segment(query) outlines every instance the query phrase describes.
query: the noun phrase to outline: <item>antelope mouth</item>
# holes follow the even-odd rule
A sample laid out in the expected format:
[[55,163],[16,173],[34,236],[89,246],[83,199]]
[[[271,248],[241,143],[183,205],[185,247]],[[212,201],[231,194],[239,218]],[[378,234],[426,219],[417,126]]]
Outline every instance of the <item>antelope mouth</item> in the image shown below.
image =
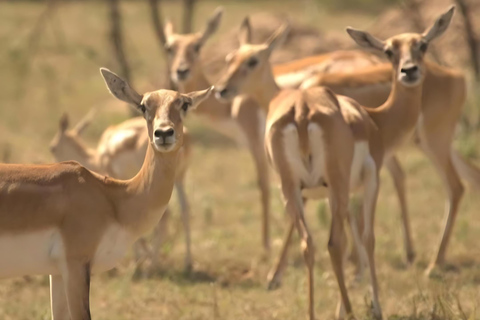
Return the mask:
[[174,147],[175,146],[175,142],[163,142],[155,141],[154,144],[155,149],[158,151],[162,152],[166,152],[171,151]]

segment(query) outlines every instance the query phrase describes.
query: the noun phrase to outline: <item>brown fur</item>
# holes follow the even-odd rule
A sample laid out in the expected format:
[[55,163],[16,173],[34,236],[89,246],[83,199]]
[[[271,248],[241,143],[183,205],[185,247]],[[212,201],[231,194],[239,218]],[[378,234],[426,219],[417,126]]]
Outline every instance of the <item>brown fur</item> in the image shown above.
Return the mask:
[[[420,113],[422,85],[425,75],[421,43],[428,42],[442,34],[448,26],[453,13],[452,8],[439,18],[434,26],[423,35],[415,34],[401,34],[382,42],[365,32],[348,28],[348,33],[360,45],[387,51],[393,66],[393,86],[387,101],[381,106],[375,109],[361,106],[350,98],[334,95],[329,89],[316,87],[300,90],[280,90],[276,85],[271,67],[268,60],[273,49],[281,43],[286,33],[284,28],[279,29],[265,44],[253,45],[249,43],[251,31],[248,17],[244,21],[240,30],[240,48],[228,57],[228,71],[216,86],[217,96],[227,100],[238,94],[253,95],[261,105],[268,106],[266,137],[266,150],[273,165],[280,177],[286,210],[292,216],[292,222],[303,240],[301,245],[308,272],[309,294],[309,319],[314,320],[314,295],[313,272],[314,256],[311,237],[303,213],[302,189],[323,187],[326,181],[332,214],[332,222],[328,247],[341,295],[341,301],[337,310],[337,317],[344,318],[346,312],[350,317],[352,310],[343,276],[343,260],[345,241],[343,220],[348,217],[352,220],[350,224],[359,254],[369,268],[373,295],[372,299],[374,316],[382,318],[378,295],[378,285],[376,276],[374,254],[375,239],[374,234],[374,216],[379,183],[378,173],[385,155],[394,150],[412,134]],[[369,158],[361,159],[362,179],[358,182],[364,186],[364,208],[363,217],[365,225],[361,245],[355,218],[348,215],[348,199],[350,191],[350,169],[356,164],[353,160],[355,140],[360,141],[360,137],[367,138]],[[289,228],[277,267],[271,275],[270,287],[278,283],[285,265],[286,255],[292,232]],[[311,160],[312,149],[311,142],[313,138],[322,139],[318,143],[324,158],[324,163]],[[321,136],[311,136],[307,128],[310,124],[321,128]],[[294,148],[298,142],[298,151]],[[310,178],[318,178],[315,182]]]
[[[166,208],[172,192],[179,150],[183,140],[183,112],[180,107],[184,103],[188,103],[189,108],[193,108],[209,94],[210,90],[182,95],[176,92],[163,90],[152,92],[141,96],[132,89],[120,78],[106,69],[101,69],[102,73],[111,92],[120,99],[145,110],[149,141],[144,163],[138,174],[130,180],[119,180],[101,175],[91,171],[74,162],[66,162],[48,165],[28,165],[0,164],[0,236],[8,236],[16,246],[15,250],[26,250],[30,248],[21,248],[22,242],[15,244],[15,239],[22,239],[20,235],[33,234],[38,230],[52,229],[59,233],[61,239],[51,240],[53,246],[44,258],[57,270],[51,274],[53,319],[69,318],[73,320],[83,320],[90,319],[89,302],[89,277],[92,267],[102,271],[112,262],[106,261],[102,266],[94,259],[108,229],[112,228],[129,236],[127,241],[132,241],[149,231],[160,219],[164,211],[151,208]],[[153,131],[164,132],[169,128],[174,128],[175,137],[158,143]],[[43,271],[35,271],[35,266],[29,266],[35,274]],[[106,260],[109,256],[107,247],[107,253],[101,253]],[[116,245],[116,237],[111,245],[107,240],[107,246]],[[62,252],[56,252],[55,247],[63,248]]]
[[[262,243],[266,251],[270,250],[269,220],[270,214],[270,185],[267,162],[263,146],[264,133],[260,125],[264,122],[262,109],[253,99],[245,98],[238,98],[232,103],[220,102],[212,95],[195,110],[196,114],[204,118],[211,127],[241,143],[245,143],[251,154],[254,161],[261,195],[262,217]],[[187,34],[179,34],[175,32],[171,23],[167,23],[164,29],[167,37],[167,45],[169,52],[169,66],[171,79],[176,82],[180,92],[187,92],[207,87],[210,83],[204,73],[200,58],[201,49],[206,41],[218,28],[222,15],[222,9],[216,9],[202,32]],[[189,76],[184,79],[179,79],[176,72],[180,70],[189,69]],[[223,128],[225,124],[236,126],[230,130]],[[235,129],[239,129],[239,137]]]

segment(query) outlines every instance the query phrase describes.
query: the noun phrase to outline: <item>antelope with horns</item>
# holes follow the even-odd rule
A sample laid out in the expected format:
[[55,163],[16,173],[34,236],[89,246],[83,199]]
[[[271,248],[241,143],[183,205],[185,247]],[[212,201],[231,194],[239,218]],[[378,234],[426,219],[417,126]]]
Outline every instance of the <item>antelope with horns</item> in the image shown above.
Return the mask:
[[[94,110],[92,110],[70,130],[68,114],[63,115],[60,120],[58,132],[50,144],[51,151],[57,161],[75,160],[90,170],[119,179],[130,179],[141,169],[149,141],[144,118],[140,117],[129,119],[117,125],[109,126],[102,134],[96,149],[88,148],[81,137],[82,132],[89,126],[94,115]],[[190,231],[190,223],[189,219],[190,213],[189,205],[184,186],[185,177],[188,166],[191,147],[190,137],[186,128],[183,127],[183,144],[179,150],[179,154],[175,180],[175,186],[180,206],[186,241],[185,268],[189,272],[192,268],[191,242]],[[167,208],[160,222],[154,230],[152,249],[148,249],[144,238],[135,243],[134,248],[137,273],[141,268],[141,262],[145,261],[145,257],[140,253],[145,250],[150,256],[152,270],[157,267],[160,248],[167,225],[170,212]]]
[[[286,256],[294,227],[299,232],[309,280],[309,317],[314,320],[313,272],[314,256],[312,240],[303,212],[303,198],[328,197],[332,213],[332,219],[328,247],[335,274],[339,285],[341,297],[336,317],[341,318],[352,312],[344,279],[343,270],[345,238],[342,221],[348,217],[352,220],[350,225],[362,263],[369,267],[373,297],[373,313],[378,318],[382,317],[378,296],[378,287],[375,269],[374,248],[374,216],[379,184],[378,174],[384,158],[388,158],[391,152],[412,135],[420,113],[422,83],[425,74],[423,57],[429,42],[442,34],[447,28],[454,11],[453,7],[437,19],[434,25],[424,34],[401,34],[382,42],[364,31],[347,28],[348,33],[358,44],[384,51],[390,59],[394,70],[392,90],[385,104],[376,109],[362,107],[352,99],[335,94],[325,87],[316,87],[300,90],[280,90],[277,86],[268,60],[272,51],[285,35],[284,30],[279,30],[263,45],[250,45],[251,30],[248,18],[242,24],[240,36],[241,47],[227,57],[228,70],[215,89],[217,98],[231,100],[236,94],[250,94],[263,106],[268,107],[265,144],[269,160],[279,175],[286,209],[292,219],[275,272],[271,273],[270,286],[279,283],[285,264]],[[350,190],[354,191],[360,187],[364,188],[364,206],[363,210],[364,228],[361,243],[354,217],[348,214],[348,201]]]
[[174,184],[179,150],[183,142],[183,118],[190,109],[194,108],[210,94],[211,89],[184,94],[167,90],[159,90],[140,95],[118,76],[106,69],[100,70],[111,93],[119,99],[136,106],[143,114],[146,121],[149,141],[143,166],[136,176],[128,180],[119,180],[98,174],[72,161],[46,165],[0,164],[0,252],[2,256],[0,263],[0,277],[9,277],[33,274],[50,274],[50,283],[53,319],[91,320],[89,302],[90,272],[102,272],[115,266],[135,240],[149,231],[158,223],[170,199]]

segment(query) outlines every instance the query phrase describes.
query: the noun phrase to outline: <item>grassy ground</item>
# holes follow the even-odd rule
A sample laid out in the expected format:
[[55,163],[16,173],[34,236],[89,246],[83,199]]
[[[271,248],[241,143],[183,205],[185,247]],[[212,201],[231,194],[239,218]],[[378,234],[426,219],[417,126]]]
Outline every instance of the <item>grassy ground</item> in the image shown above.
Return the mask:
[[[208,130],[197,119],[191,118],[189,126],[196,140],[192,164],[187,183],[188,194],[192,203],[194,271],[190,276],[182,273],[184,248],[179,216],[175,215],[170,232],[170,240],[163,250],[162,269],[153,279],[132,281],[133,268],[127,258],[118,276],[94,275],[92,286],[92,311],[95,319],[254,319],[304,319],[306,314],[306,275],[298,245],[292,251],[292,258],[281,289],[271,292],[266,291],[265,276],[279,250],[285,224],[284,213],[277,188],[272,186],[272,200],[274,248],[272,258],[264,258],[260,243],[260,207],[252,162],[247,152]],[[43,162],[53,160],[48,153],[48,143],[57,128],[57,121],[62,111],[68,111],[76,120],[93,107],[100,108],[99,116],[87,137],[92,144],[106,125],[127,118],[126,107],[109,96],[98,73],[98,66],[115,67],[108,51],[106,9],[102,3],[71,3],[60,8],[41,36],[35,35],[29,40],[37,18],[44,8],[39,4],[0,2],[0,150],[9,144],[14,162]],[[408,174],[408,192],[417,259],[413,266],[407,267],[404,262],[398,204],[389,177],[383,175],[376,220],[377,246],[376,254],[382,306],[387,319],[478,319],[480,302],[480,221],[478,214],[480,199],[474,191],[467,191],[461,206],[448,255],[451,270],[436,278],[427,279],[423,274],[441,233],[445,195],[441,182],[424,156],[412,147],[406,147],[400,156]],[[162,60],[148,20],[146,4],[122,3],[127,34],[128,53],[135,71],[135,86],[141,90],[153,90],[161,75]],[[49,319],[49,294],[47,277],[35,277],[28,281],[21,278],[0,281],[0,320]],[[326,248],[330,216],[324,204],[312,201],[307,208],[307,215],[316,245],[316,310],[318,319],[332,319],[338,293]],[[352,18],[365,26],[371,17],[345,13],[330,15],[325,12],[306,12],[296,1],[275,7],[269,0],[255,3],[255,9],[286,11],[305,20],[336,29],[352,23]],[[358,318],[368,318],[368,282],[353,283],[353,269],[349,266],[347,270],[351,298]],[[226,28],[237,25],[243,16],[253,9],[253,2],[232,2],[226,6],[228,19],[223,22]],[[212,11],[217,2],[202,2],[195,24],[203,24],[203,17]],[[474,136],[461,146],[474,156],[479,137]],[[178,6],[170,3],[165,10],[170,17],[178,17]]]

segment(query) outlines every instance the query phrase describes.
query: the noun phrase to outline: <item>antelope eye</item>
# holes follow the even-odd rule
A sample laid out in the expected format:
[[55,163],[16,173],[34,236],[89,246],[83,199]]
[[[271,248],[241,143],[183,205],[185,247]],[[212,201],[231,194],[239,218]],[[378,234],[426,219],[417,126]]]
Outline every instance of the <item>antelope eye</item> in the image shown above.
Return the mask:
[[201,45],[199,44],[195,44],[193,48],[196,54],[197,53],[200,51]]
[[166,45],[165,47],[165,51],[166,50],[168,54],[172,54],[173,52],[173,47],[171,46]]
[[143,105],[140,105],[140,110],[141,110],[144,115],[146,111],[146,109],[145,105],[141,104]]
[[258,59],[254,57],[252,58],[250,58],[247,63],[248,67],[250,68],[254,68],[258,63]]
[[184,102],[181,107],[181,109],[185,112],[187,111],[190,105],[190,103],[186,102]]
[[419,49],[421,49],[419,50],[425,53],[426,52],[428,48],[428,44],[426,42],[422,42],[420,45]]
[[391,49],[387,49],[384,51],[388,58],[391,59],[393,56],[393,51]]

